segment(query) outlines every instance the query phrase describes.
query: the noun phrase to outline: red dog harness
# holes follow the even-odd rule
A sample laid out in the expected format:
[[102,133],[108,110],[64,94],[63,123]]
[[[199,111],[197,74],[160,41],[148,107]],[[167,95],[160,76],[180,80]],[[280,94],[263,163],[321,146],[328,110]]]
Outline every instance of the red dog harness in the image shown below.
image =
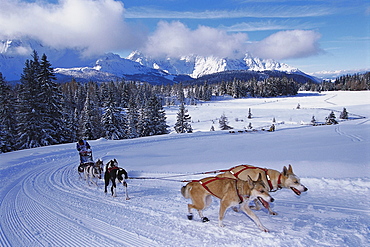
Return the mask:
[[239,203],[242,203],[243,201],[243,197],[241,196],[237,187],[237,180],[232,178],[226,178],[214,177],[214,178],[209,180],[205,182],[203,182],[200,180],[192,180],[189,182],[196,182],[200,183],[203,187],[205,189],[211,194],[216,197],[220,199],[221,199],[220,197],[216,195],[208,188],[207,184],[208,184],[217,180],[227,179],[231,179],[235,181],[235,185],[237,194],[239,198]]
[[239,178],[240,173],[248,169],[260,169],[264,171],[266,175],[266,179],[268,183],[269,189],[270,192],[274,192],[283,187],[280,186],[281,182],[281,172],[278,179],[278,188],[275,190],[273,190],[273,186],[269,175],[268,174],[268,170],[267,168],[263,168],[251,166],[245,165],[238,165],[245,167],[237,172],[233,172],[233,169],[237,167],[237,166],[232,168],[228,170],[223,170],[220,172],[224,172],[228,171],[237,178]]

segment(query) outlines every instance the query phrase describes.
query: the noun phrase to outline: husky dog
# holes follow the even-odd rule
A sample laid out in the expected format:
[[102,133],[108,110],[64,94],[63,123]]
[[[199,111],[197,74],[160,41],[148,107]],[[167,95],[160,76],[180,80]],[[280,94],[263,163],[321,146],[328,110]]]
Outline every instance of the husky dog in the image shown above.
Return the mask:
[[104,177],[105,181],[105,193],[107,193],[107,188],[111,180],[112,184],[111,189],[112,197],[116,197],[116,183],[122,183],[125,188],[126,201],[127,200],[129,200],[127,189],[127,182],[124,180],[128,179],[128,174],[125,169],[118,167],[118,163],[116,159],[112,160],[110,160],[106,165],[105,173]]
[[103,171],[103,161],[99,159],[98,161],[94,163],[86,164],[86,165],[83,170],[84,170],[84,174],[85,180],[86,180],[88,185],[93,184],[94,184],[97,186],[98,186],[97,181],[99,179],[101,179],[101,175]]
[[268,232],[267,228],[263,226],[259,219],[249,207],[249,201],[256,199],[260,201],[264,206],[268,207],[269,202],[273,202],[274,200],[269,194],[264,185],[260,175],[256,182],[251,179],[245,181],[238,179],[213,177],[209,177],[198,180],[191,181],[187,185],[182,187],[181,192],[184,197],[192,199],[192,204],[188,204],[188,219],[192,221],[193,217],[191,210],[193,209],[197,210],[203,222],[209,221],[207,217],[204,217],[202,211],[211,204],[211,196],[214,196],[220,199],[219,222],[220,227],[224,226],[223,221],[226,210],[230,207],[240,204],[240,208],[249,216],[262,231]]
[[[288,168],[284,165],[282,173],[276,170],[257,167],[249,165],[240,165],[232,168],[228,170],[221,174],[217,175],[217,177],[222,177],[237,178],[243,180],[247,180],[250,178],[257,179],[260,175],[269,192],[274,192],[282,188],[288,188],[295,192],[295,194],[299,195],[303,192],[308,190],[305,186],[300,183],[299,177],[294,174],[291,164]],[[256,206],[252,209],[260,210],[260,206],[257,200],[254,201]],[[268,209],[269,213],[273,215],[277,215],[269,206]]]

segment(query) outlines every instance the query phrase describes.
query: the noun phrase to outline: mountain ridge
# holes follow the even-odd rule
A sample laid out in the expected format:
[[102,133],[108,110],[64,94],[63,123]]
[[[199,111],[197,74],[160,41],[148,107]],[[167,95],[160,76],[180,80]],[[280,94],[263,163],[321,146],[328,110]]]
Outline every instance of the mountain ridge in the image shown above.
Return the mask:
[[160,59],[147,56],[139,51],[133,51],[127,58],[123,58],[116,54],[112,53],[108,53],[87,58],[81,56],[81,50],[77,49],[57,49],[42,45],[41,43],[31,39],[23,40],[0,40],[0,71],[8,81],[19,81],[26,59],[31,59],[30,55],[34,49],[40,54],[45,53],[55,69],[55,74],[60,82],[70,81],[73,78],[79,81],[89,81],[94,80],[99,82],[123,79],[135,81],[144,81],[154,84],[168,84],[180,82],[191,82],[200,79],[205,76],[212,77],[212,74],[218,75],[221,72],[244,71],[252,74],[261,73],[262,78],[266,75],[265,71],[277,71],[288,74],[296,74],[305,77],[309,80],[318,82],[317,78],[308,75],[298,69],[271,59],[262,59],[254,57],[247,53],[242,59],[224,58],[220,58],[213,56],[206,57],[197,55],[191,55],[178,58],[173,58],[165,57]]

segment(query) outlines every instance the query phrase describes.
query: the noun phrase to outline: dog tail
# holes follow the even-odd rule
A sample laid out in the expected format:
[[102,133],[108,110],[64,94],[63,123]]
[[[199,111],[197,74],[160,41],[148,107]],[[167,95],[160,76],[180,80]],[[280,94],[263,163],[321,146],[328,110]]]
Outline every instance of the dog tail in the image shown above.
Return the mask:
[[189,197],[190,199],[189,190],[191,189],[191,185],[190,187],[188,183],[187,185],[182,187],[181,189],[181,193],[183,196],[183,197],[188,199]]

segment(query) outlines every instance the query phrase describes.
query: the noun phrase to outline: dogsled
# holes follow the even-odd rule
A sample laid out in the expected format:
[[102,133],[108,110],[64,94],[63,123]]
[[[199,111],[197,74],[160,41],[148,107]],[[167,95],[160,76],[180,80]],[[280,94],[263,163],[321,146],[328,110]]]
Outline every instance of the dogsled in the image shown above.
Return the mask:
[[84,172],[84,168],[89,165],[93,165],[96,163],[93,160],[92,151],[91,149],[87,149],[79,152],[80,156],[80,163],[78,169],[79,172],[82,173]]

